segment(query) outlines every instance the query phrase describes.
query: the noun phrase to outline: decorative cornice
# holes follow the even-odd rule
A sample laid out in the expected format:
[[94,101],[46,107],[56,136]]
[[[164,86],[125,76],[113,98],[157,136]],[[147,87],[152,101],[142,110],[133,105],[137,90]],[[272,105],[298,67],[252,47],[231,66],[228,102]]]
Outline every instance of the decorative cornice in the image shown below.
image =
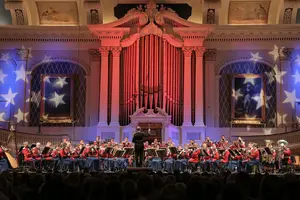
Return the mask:
[[63,28],[55,26],[48,27],[38,26],[12,26],[0,26],[0,42],[6,42],[4,41],[13,42],[19,41],[42,42],[99,42],[99,39],[92,34],[86,26],[82,26],[74,27],[72,26]]
[[237,41],[242,42],[249,42],[260,41],[258,42],[267,41],[265,42],[272,41],[300,41],[300,25],[283,25],[277,24],[279,25],[258,25],[244,26],[240,26],[220,25],[216,26],[215,30],[209,34],[209,36],[204,40],[207,42],[233,42]]

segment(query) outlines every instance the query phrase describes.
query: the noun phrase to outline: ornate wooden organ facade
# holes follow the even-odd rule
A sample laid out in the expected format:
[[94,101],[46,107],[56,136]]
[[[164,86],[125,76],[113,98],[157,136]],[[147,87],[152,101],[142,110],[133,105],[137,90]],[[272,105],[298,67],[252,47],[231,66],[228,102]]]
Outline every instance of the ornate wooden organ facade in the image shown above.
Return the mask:
[[203,42],[205,38],[212,29],[210,25],[195,24],[180,18],[177,14],[172,11],[161,9],[157,9],[155,4],[149,3],[144,11],[142,8],[132,10],[123,18],[113,23],[100,25],[92,25],[88,28],[96,35],[97,35],[101,42],[99,49],[101,54],[100,79],[99,118],[99,126],[103,127],[124,126],[130,125],[130,116],[142,108],[146,111],[160,109],[167,113],[171,118],[171,124],[175,126],[203,126],[203,63],[202,63],[204,51]]

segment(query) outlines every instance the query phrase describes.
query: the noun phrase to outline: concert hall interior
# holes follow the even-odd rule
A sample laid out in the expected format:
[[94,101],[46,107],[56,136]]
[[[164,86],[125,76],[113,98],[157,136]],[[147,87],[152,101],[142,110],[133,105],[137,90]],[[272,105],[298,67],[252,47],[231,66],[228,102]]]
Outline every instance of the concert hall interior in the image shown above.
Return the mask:
[[[50,144],[55,147],[64,148],[71,142],[75,149],[81,145],[98,145],[97,154],[101,145],[114,145],[124,148],[127,143],[131,143],[138,126],[146,133],[145,148],[153,143],[162,145],[157,149],[147,152],[146,157],[150,155],[161,158],[160,162],[165,162],[162,168],[168,168],[167,154],[193,146],[192,150],[209,148],[212,154],[216,148],[222,156],[236,156],[242,153],[233,151],[230,147],[236,144],[238,149],[246,150],[260,149],[260,160],[264,152],[268,157],[275,151],[281,163],[285,158],[290,171],[299,165],[300,141],[300,1],[294,0],[132,0],[0,0],[0,148],[11,160],[18,156],[27,143],[29,153],[36,147],[43,149]],[[119,151],[109,152],[104,148],[104,153],[112,153],[114,157],[123,156],[135,152]],[[160,155],[160,149],[165,149],[166,156]],[[198,157],[190,163],[204,161]],[[192,171],[197,169],[197,164],[188,169]],[[153,171],[162,169],[154,164]],[[250,162],[254,154],[249,158],[250,166],[257,165]],[[283,167],[279,165],[273,169],[279,170]],[[200,151],[201,156],[210,156]],[[288,150],[288,154],[282,153]]]

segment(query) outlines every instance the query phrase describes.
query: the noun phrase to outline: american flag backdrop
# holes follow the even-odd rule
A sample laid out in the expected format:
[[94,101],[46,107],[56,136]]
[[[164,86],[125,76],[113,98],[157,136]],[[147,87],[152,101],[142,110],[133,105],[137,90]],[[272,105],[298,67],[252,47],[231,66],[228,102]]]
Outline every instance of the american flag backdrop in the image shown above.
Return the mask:
[[72,93],[72,77],[68,76],[44,76],[43,79],[43,85],[42,90],[44,101],[42,101],[42,106],[41,115],[43,116],[47,116],[49,120],[50,119],[72,119],[73,110]]

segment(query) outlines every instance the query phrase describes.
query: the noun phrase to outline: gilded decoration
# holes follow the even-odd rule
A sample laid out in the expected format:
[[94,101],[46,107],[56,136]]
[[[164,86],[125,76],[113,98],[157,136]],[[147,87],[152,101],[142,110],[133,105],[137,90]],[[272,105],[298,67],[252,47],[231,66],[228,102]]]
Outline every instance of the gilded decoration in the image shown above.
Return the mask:
[[248,24],[246,25],[255,24],[267,24],[268,22],[268,16],[270,4],[270,1],[231,1],[229,7],[228,20],[228,24]]

